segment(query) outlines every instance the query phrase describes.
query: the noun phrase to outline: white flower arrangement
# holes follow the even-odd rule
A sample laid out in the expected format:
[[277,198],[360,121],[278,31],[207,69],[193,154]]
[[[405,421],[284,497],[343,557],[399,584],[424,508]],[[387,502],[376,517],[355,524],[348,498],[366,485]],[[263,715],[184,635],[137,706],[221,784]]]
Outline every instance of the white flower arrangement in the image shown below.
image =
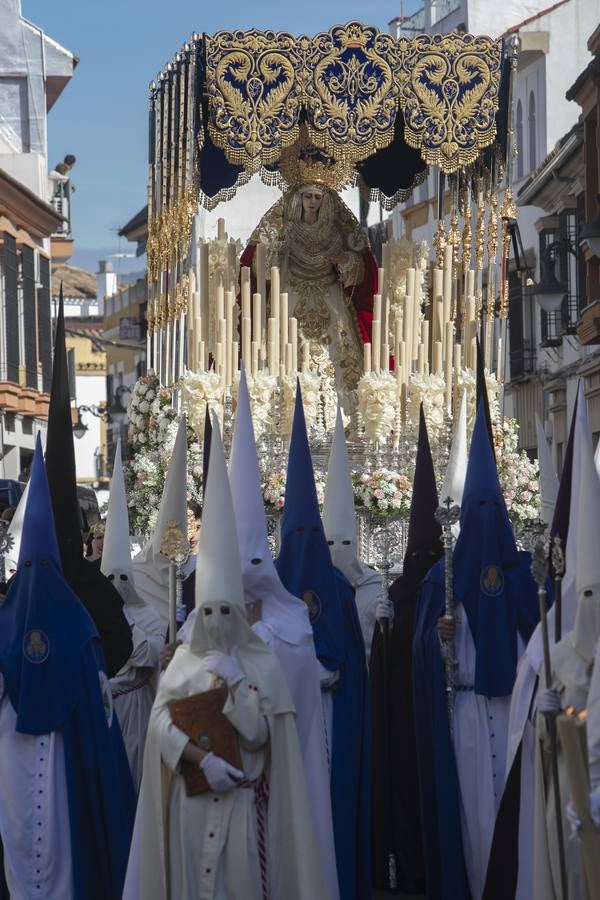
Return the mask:
[[[268,476],[262,487],[263,498],[267,513],[272,512],[280,512],[284,509],[285,501],[286,470],[279,470]],[[316,491],[319,508],[322,509],[324,501],[326,483],[324,474],[318,470],[314,470],[314,474]]]
[[409,516],[412,491],[412,486],[408,477],[399,473],[385,468],[380,468],[371,473],[363,473],[353,472],[352,478],[355,502],[356,506],[364,508],[378,515],[405,518]]
[[[300,383],[306,427],[308,432],[317,424],[320,404],[320,388],[321,380],[318,374],[310,372],[300,372],[298,376]],[[281,382],[280,409],[280,433],[282,437],[288,437],[291,433],[296,395],[296,375],[285,375]]]
[[357,390],[358,398],[358,409],[365,431],[366,436],[369,440],[383,443],[391,436],[395,423],[398,404],[398,390],[396,378],[392,373],[383,371],[378,373],[373,372],[365,373],[359,381]]
[[445,403],[446,382],[444,376],[440,374],[416,374],[411,375],[410,386],[410,417],[413,424],[417,429],[419,421],[419,409],[422,401],[429,437],[431,441],[437,440],[443,432],[446,408]]
[[206,412],[206,404],[209,403],[210,409],[214,411],[221,420],[223,415],[223,390],[220,376],[212,371],[193,372],[188,370],[183,377],[181,389],[183,408],[187,414],[189,423],[199,437],[203,436]]
[[[272,430],[273,424],[274,395],[277,383],[277,379],[266,370],[262,370],[257,373],[256,378],[247,373],[247,381],[255,439],[258,441],[264,434]],[[240,374],[236,373],[233,387],[233,396],[236,406],[239,389]]]
[[[467,430],[470,435],[474,426],[476,415],[476,372],[472,369],[462,369],[457,378],[457,390],[454,391],[455,415],[457,415],[464,391],[467,390]],[[485,376],[491,420],[496,423],[500,417],[499,398],[501,386],[497,380],[495,374],[485,371]]]
[[518,424],[516,420],[506,416],[503,423],[493,425],[494,442],[499,476],[508,513],[516,533],[539,519],[540,502],[538,461],[531,461],[524,450],[518,450]]

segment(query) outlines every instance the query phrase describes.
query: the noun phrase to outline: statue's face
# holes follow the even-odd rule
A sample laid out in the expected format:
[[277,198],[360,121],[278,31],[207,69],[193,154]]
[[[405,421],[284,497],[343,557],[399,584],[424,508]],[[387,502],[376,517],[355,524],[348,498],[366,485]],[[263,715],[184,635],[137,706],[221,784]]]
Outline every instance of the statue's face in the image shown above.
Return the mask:
[[309,189],[302,191],[301,197],[302,199],[303,215],[307,213],[311,216],[317,215],[322,203],[323,197],[323,192],[313,188],[309,188]]

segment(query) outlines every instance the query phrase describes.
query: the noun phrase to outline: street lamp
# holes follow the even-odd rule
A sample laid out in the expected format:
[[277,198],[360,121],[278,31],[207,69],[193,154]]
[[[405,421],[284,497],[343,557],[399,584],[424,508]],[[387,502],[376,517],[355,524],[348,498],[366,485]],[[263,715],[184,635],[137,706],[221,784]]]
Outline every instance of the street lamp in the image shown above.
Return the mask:
[[113,401],[108,408],[92,405],[81,405],[76,408],[77,414],[77,419],[73,426],[73,433],[76,439],[82,439],[88,430],[88,426],[81,420],[81,412],[87,412],[98,418],[102,419],[108,423],[113,423],[118,426],[120,432],[127,416],[127,409],[123,406],[121,398],[125,392],[131,393],[131,388],[124,385],[119,385],[115,390]]
[[561,246],[565,246],[569,252],[575,252],[567,240],[558,240],[549,244],[545,249],[543,258],[541,262],[541,276],[540,281],[532,286],[531,291],[541,309],[547,313],[553,313],[560,309],[568,290],[567,285],[557,279],[555,274],[556,250]]

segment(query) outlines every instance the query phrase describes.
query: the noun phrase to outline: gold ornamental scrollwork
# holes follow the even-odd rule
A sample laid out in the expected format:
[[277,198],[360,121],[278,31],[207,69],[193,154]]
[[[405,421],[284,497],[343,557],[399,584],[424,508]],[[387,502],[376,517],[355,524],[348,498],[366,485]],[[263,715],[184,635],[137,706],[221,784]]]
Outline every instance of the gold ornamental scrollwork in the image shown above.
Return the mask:
[[231,163],[254,169],[275,162],[280,156],[282,149],[294,143],[298,136],[301,86],[297,76],[301,63],[300,42],[292,34],[253,30],[248,32],[220,32],[206,40],[207,90],[209,98],[209,133],[215,145],[221,148]]
[[482,149],[490,145],[496,137],[495,115],[498,109],[501,68],[501,44],[489,38],[455,34],[451,35],[421,35],[410,42],[402,64],[407,78],[403,86],[401,100],[405,121],[405,140],[411,146],[420,150],[422,157],[427,163],[436,165],[448,173],[474,162]]
[[307,110],[307,125],[311,140],[333,156],[358,162],[367,158],[377,150],[388,146],[393,141],[395,120],[398,112],[398,99],[402,82],[401,59],[397,42],[389,35],[381,33],[374,27],[351,22],[344,26],[336,26],[312,39],[305,61],[304,100]]

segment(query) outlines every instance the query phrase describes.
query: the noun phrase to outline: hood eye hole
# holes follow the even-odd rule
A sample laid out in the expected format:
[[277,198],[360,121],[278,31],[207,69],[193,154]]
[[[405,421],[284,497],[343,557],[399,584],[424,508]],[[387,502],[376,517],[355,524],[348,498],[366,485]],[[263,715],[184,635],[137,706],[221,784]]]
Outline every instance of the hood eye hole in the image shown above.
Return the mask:
[[25,561],[25,567],[31,567],[32,565],[32,561],[30,560]]
[[299,532],[303,532],[304,531],[304,527],[303,525],[299,525],[296,530]]
[[333,546],[335,542],[332,540],[328,540],[327,542],[329,546]]
[[593,596],[593,591],[590,589],[586,589],[584,592],[584,596],[587,597]]
[[487,502],[486,500],[480,500],[480,506],[485,506]]
[[122,574],[119,576],[121,581],[128,581],[128,577],[126,574]]
[[250,561],[252,565],[259,565],[262,561],[262,559],[257,557],[253,558]]
[[204,608],[203,612],[205,616],[209,616],[212,615],[212,609],[210,608]]
[[318,533],[320,532],[320,528],[316,526],[315,525],[312,529],[313,534],[314,533]]
[[109,581],[113,582],[115,577],[113,573],[112,573],[107,576]]
[[348,546],[351,545],[351,541],[349,540],[343,540],[342,543],[344,546]]
[[229,615],[231,611],[229,606],[220,606],[220,611],[222,615]]

